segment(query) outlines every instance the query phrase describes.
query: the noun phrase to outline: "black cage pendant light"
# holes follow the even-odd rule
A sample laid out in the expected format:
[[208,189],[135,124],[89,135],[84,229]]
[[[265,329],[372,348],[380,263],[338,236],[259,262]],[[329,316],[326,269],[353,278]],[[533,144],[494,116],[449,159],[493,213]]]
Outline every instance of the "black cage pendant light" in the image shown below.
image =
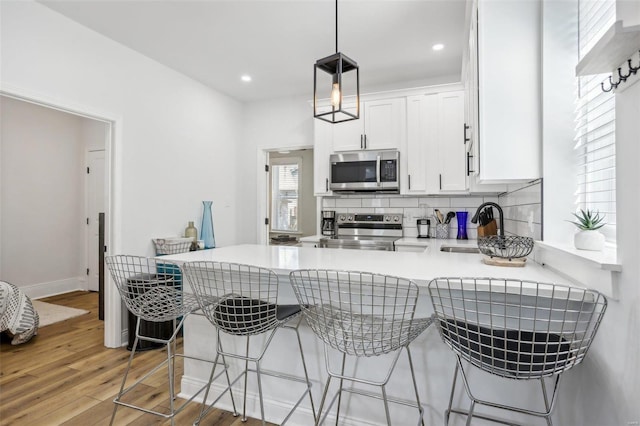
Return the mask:
[[[336,123],[358,119],[360,110],[359,93],[359,68],[356,62],[338,51],[338,0],[335,0],[335,14],[336,20],[335,33],[336,53],[316,61],[314,68],[314,117],[332,123]],[[347,104],[342,103],[346,99]]]

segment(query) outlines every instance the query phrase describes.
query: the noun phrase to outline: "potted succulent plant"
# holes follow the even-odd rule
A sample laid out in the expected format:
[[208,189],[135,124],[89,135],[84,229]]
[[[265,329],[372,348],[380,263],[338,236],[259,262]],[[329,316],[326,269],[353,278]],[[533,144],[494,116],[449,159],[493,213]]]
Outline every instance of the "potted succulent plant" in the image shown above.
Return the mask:
[[601,228],[605,225],[604,218],[598,211],[580,209],[579,213],[573,213],[577,221],[570,222],[578,227],[579,231],[574,236],[574,245],[577,249],[584,250],[599,251],[603,249],[605,240],[604,235],[597,230]]

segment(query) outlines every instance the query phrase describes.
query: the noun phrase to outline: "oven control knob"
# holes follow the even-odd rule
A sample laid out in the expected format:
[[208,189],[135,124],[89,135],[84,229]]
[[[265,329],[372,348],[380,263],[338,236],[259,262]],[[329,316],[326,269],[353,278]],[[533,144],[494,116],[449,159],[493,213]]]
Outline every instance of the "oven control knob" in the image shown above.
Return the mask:
[[391,219],[391,217],[389,216],[385,216],[384,219],[385,222],[389,222]]
[[340,221],[345,221],[346,217],[343,215],[342,214],[339,218]]
[[394,216],[393,219],[394,222],[398,222],[399,220],[399,216]]
[[348,217],[348,221],[353,221],[353,216],[349,215]]

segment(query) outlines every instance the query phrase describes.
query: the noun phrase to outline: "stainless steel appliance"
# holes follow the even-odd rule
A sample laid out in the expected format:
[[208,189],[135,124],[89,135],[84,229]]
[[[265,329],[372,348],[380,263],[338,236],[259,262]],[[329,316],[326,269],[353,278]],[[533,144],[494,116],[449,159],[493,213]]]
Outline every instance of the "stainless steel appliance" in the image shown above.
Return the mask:
[[336,216],[335,218],[336,212],[334,211],[322,211],[321,214],[322,215],[321,228],[322,235],[333,237],[336,233]]
[[417,228],[418,234],[417,238],[430,238],[430,220],[428,219],[417,219]]
[[330,155],[330,189],[339,192],[376,192],[399,193],[399,152],[395,150],[387,151],[362,151],[334,154]]
[[353,249],[394,251],[394,242],[403,237],[403,217],[401,213],[390,214],[360,213],[337,213],[337,230],[335,238],[321,238],[319,242],[319,248],[334,248]]

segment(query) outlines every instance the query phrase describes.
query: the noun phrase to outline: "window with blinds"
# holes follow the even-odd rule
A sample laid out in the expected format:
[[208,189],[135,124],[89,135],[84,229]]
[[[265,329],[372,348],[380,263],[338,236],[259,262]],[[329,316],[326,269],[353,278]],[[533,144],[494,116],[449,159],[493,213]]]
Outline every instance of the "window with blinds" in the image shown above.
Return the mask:
[[[615,242],[616,210],[615,145],[615,98],[613,92],[603,92],[599,84],[609,76],[601,74],[578,77],[578,97],[577,108],[575,150],[578,157],[579,171],[576,203],[578,208],[595,210],[606,216],[607,226],[601,229],[608,241]],[[580,59],[588,52],[615,21],[615,0],[579,0],[579,53]]]
[[301,161],[288,159],[287,161],[280,164],[271,163],[271,223],[271,231],[296,232],[299,230],[298,212],[299,200],[300,176]]

